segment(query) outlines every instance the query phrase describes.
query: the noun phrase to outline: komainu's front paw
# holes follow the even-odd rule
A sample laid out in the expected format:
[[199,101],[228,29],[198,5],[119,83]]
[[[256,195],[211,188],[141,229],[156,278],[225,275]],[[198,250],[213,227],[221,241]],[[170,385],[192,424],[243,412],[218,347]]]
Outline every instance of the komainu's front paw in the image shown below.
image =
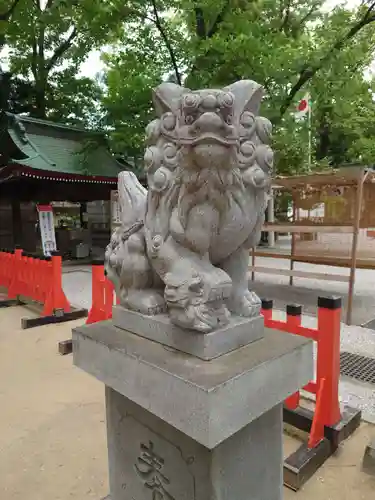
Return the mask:
[[243,293],[233,294],[227,303],[230,311],[234,314],[245,317],[253,317],[259,315],[261,307],[261,302],[258,296],[253,292],[248,290]]
[[164,298],[162,294],[157,290],[150,289],[142,290],[132,289],[126,291],[126,295],[122,300],[121,298],[121,303],[123,306],[146,315],[155,315],[167,312],[166,311],[166,306]]

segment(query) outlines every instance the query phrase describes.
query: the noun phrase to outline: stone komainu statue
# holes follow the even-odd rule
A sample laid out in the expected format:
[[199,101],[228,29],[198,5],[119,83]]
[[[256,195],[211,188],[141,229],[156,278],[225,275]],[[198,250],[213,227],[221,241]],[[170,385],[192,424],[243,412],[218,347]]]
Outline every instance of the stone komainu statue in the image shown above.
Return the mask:
[[151,122],[146,129],[146,149],[144,159],[149,189],[145,190],[132,172],[122,172],[119,177],[118,189],[122,215],[122,226],[114,233],[106,250],[106,270],[124,307],[148,315],[168,313],[172,322],[180,327],[206,332],[221,328],[237,315],[249,317],[259,315],[260,299],[248,289],[247,273],[250,248],[257,244],[263,223],[274,153],[269,146],[272,125],[268,120],[258,115],[263,89],[253,81],[242,80],[222,89],[192,91],[172,83],[164,83],[154,90],[154,104],[159,118]]

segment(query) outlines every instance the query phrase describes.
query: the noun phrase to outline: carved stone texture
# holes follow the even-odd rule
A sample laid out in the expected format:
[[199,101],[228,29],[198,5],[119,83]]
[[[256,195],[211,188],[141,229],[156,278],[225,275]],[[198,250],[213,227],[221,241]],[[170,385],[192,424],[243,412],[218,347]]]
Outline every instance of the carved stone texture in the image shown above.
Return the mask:
[[228,324],[232,315],[251,317],[258,316],[261,302],[254,292],[249,291],[247,276],[249,250],[257,243],[263,223],[274,153],[269,146],[272,126],[268,120],[258,115],[263,89],[254,81],[242,80],[222,89],[192,91],[172,83],[164,83],[154,90],[154,103],[158,117],[147,126],[146,133],[147,147],[144,158],[149,188],[147,193],[131,172],[122,172],[119,177],[119,193],[123,217],[122,226],[113,235],[106,252],[106,267],[108,276],[113,282],[122,305],[129,309],[150,315],[168,312],[171,321],[178,326],[203,332],[210,332]]

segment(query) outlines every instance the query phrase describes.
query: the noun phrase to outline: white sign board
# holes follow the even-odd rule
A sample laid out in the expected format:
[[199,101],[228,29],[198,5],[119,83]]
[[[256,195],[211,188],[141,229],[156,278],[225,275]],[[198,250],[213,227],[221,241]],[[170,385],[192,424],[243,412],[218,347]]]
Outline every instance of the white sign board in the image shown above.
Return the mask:
[[51,205],[37,205],[39,216],[39,222],[41,238],[43,253],[46,256],[50,256],[52,251],[56,251],[56,243],[53,212]]
[[118,226],[121,224],[121,206],[119,202],[118,191],[111,191],[111,226],[112,232]]

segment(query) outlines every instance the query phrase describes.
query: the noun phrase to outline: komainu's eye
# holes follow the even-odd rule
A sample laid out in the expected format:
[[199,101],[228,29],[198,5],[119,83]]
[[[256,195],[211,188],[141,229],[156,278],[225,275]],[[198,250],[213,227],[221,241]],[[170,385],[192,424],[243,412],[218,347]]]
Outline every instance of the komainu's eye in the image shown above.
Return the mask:
[[187,115],[185,118],[185,122],[187,125],[191,125],[193,124],[195,120],[193,115]]
[[243,143],[242,142],[240,149],[240,151],[244,156],[249,157],[253,155],[255,151],[255,146],[252,142],[248,141],[247,141]]
[[176,124],[176,117],[170,112],[166,112],[162,117],[162,123],[165,129],[171,131],[175,128]]
[[222,93],[218,95],[218,102],[220,107],[229,108],[233,106],[234,100],[233,94],[228,92],[229,93]]
[[225,120],[228,125],[232,125],[233,123],[233,116],[230,114],[228,114],[225,119]]
[[199,106],[201,100],[198,94],[187,94],[183,99],[183,107],[189,109],[197,109]]
[[254,115],[250,112],[249,111],[245,111],[241,116],[240,118],[240,122],[242,126],[248,128],[252,127],[255,121]]

